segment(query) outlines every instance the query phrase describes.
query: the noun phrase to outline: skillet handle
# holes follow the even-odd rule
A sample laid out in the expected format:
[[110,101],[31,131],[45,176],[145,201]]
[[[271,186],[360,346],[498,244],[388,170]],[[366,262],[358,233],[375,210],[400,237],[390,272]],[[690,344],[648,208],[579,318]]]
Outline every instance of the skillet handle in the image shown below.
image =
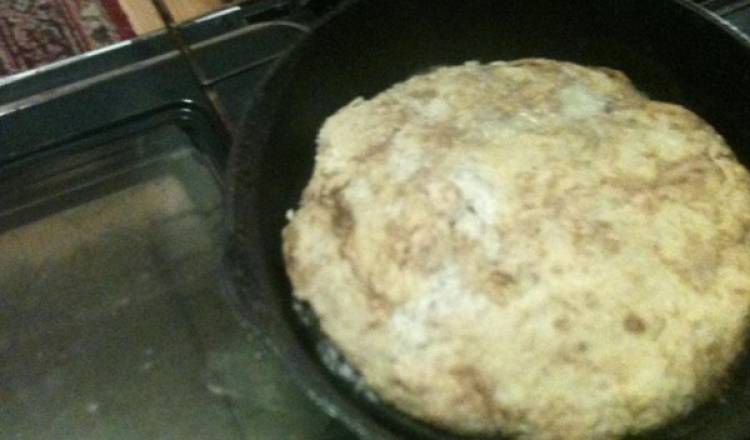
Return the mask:
[[723,18],[728,20],[737,26],[746,33],[750,35],[750,0],[693,0],[699,5],[711,12]]

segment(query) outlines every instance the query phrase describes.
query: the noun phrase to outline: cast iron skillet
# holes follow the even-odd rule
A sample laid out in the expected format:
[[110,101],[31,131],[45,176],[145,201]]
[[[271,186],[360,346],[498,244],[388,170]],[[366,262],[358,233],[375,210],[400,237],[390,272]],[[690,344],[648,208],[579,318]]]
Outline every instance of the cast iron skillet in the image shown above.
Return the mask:
[[[228,254],[229,282],[244,317],[259,327],[307,393],[331,415],[339,418],[365,439],[462,439],[414,420],[386,406],[368,403],[354,394],[347,385],[328,373],[313,349],[317,338],[301,324],[291,309],[291,295],[281,256],[280,229],[285,225],[285,211],[295,206],[312,170],[317,130],[326,117],[357,96],[372,96],[396,82],[435,66],[457,64],[469,60],[492,61],[531,57],[545,57],[623,70],[650,97],[678,103],[694,110],[718,129],[746,165],[750,159],[750,42],[711,15],[682,0],[388,0],[347,2],[290,54],[267,79],[260,100],[248,116],[242,141],[233,148],[230,166],[230,194],[234,233]],[[638,439],[750,439],[750,360],[741,358],[722,398],[694,410],[688,417]]]

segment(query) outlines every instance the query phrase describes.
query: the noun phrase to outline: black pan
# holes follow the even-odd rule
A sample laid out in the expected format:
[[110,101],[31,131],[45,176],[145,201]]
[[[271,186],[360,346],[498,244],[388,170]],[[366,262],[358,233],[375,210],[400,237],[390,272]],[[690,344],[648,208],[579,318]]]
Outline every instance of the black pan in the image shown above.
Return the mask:
[[[533,57],[545,57],[623,70],[650,97],[677,103],[695,111],[718,129],[746,165],[750,157],[750,42],[720,20],[683,0],[391,0],[369,1],[348,1],[291,53],[267,79],[261,97],[248,116],[242,141],[234,147],[230,165],[230,185],[234,234],[228,255],[229,281],[243,315],[261,329],[308,395],[321,405],[327,413],[342,420],[361,437],[369,439],[454,439],[461,438],[411,419],[385,405],[368,403],[325,369],[315,351],[316,335],[300,322],[292,309],[291,291],[281,256],[280,232],[285,223],[285,211],[295,206],[312,170],[317,130],[326,117],[357,96],[372,96],[396,82],[435,66],[457,64],[470,60],[489,61]],[[639,438],[729,440],[750,439],[750,361],[742,357],[722,399],[701,406],[684,419]]]

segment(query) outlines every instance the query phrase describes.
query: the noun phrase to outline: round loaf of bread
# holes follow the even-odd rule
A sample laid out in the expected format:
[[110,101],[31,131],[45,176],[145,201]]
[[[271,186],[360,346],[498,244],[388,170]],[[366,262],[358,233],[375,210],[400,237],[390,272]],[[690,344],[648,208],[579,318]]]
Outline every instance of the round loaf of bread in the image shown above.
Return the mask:
[[645,98],[621,72],[541,59],[444,67],[413,77],[369,99],[356,99],[328,119],[319,133],[315,172],[283,234],[285,260],[296,297],[310,303],[325,333],[384,401],[419,419],[458,433],[499,433],[537,440],[610,439],[656,426],[691,409],[709,395],[744,346],[750,303],[750,177],[723,140],[706,122],[682,107]]

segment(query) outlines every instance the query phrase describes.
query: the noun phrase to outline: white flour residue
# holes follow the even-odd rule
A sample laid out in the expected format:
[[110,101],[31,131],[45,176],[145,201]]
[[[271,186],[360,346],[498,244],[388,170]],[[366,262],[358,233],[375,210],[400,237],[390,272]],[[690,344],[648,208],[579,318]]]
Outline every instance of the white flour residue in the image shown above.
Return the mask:
[[569,118],[576,119],[589,117],[602,112],[606,105],[606,100],[599,94],[579,83],[561,89],[558,94],[562,107],[562,115]]
[[430,276],[427,291],[396,310],[392,316],[390,323],[391,327],[398,335],[398,340],[403,342],[407,347],[416,348],[422,348],[432,343],[436,335],[431,329],[439,326],[431,326],[430,322],[435,323],[447,320],[460,321],[475,321],[481,318],[488,308],[493,306],[488,299],[471,291],[464,279],[463,275],[457,265],[449,265],[445,268]]

